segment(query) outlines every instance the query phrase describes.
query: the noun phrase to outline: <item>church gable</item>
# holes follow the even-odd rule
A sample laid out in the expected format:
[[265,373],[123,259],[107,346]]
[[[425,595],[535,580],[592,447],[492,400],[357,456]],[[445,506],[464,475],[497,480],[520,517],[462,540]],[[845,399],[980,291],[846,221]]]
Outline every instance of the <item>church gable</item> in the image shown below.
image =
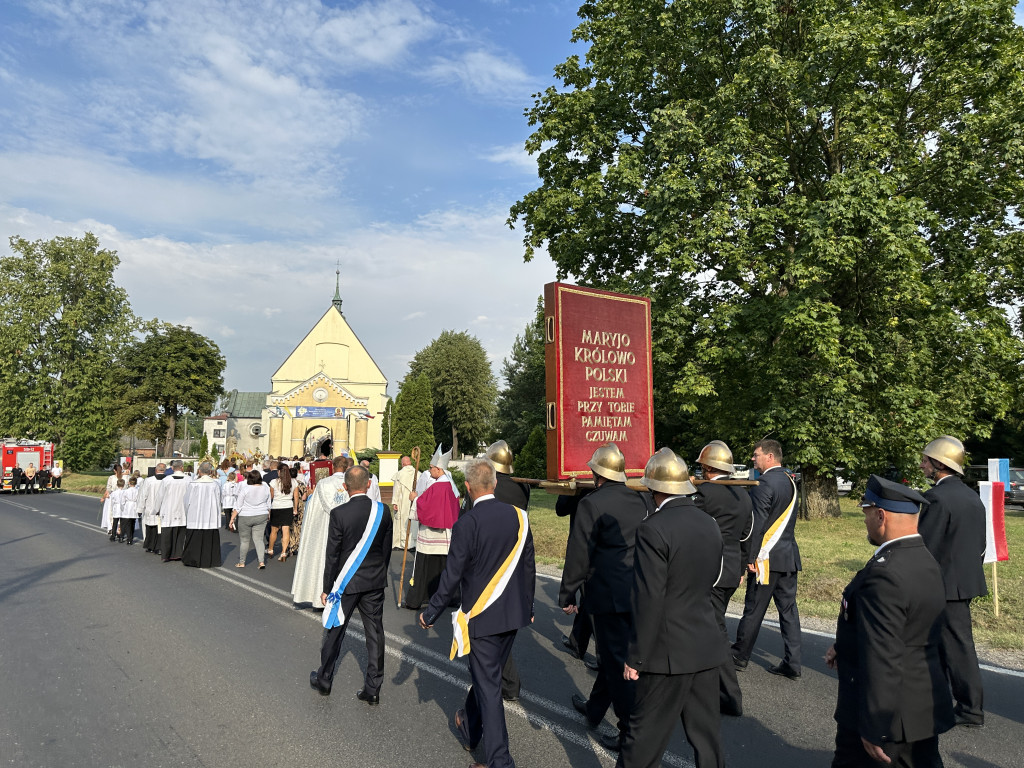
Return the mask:
[[355,396],[343,386],[324,373],[319,373],[280,395],[271,395],[268,405],[279,406],[314,406],[364,410],[368,408],[369,399]]
[[275,391],[306,383],[311,371],[318,371],[333,381],[360,384],[386,384],[385,376],[350,327],[339,309],[332,305],[272,376]]

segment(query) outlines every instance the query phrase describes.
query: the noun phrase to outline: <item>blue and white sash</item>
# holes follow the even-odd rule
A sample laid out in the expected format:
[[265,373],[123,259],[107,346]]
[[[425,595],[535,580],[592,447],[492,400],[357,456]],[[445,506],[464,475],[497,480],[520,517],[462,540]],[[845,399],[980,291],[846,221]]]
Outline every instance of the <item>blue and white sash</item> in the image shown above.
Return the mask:
[[341,598],[348,584],[362,563],[373,541],[381,523],[385,510],[383,503],[379,502],[374,504],[363,533],[355,548],[350,554],[334,584],[331,592],[328,596],[322,618],[323,626],[328,629],[340,626],[347,621],[348,616],[341,614]]

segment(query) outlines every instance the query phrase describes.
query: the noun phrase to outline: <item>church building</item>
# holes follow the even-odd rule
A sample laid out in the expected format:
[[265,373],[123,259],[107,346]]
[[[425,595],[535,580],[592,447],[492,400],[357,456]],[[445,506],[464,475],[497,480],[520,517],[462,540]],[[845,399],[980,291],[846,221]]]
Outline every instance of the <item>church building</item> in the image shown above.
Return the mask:
[[[226,404],[246,404],[249,409],[245,414],[227,411],[207,419],[205,425],[210,446],[216,444],[222,455],[230,455],[233,451],[287,457],[313,455],[325,439],[333,441],[333,455],[382,447],[382,416],[387,399],[387,379],[349,325],[343,313],[338,282],[330,307],[271,376],[271,391],[262,393],[232,393]],[[262,407],[256,420],[251,403],[255,394],[262,398]]]

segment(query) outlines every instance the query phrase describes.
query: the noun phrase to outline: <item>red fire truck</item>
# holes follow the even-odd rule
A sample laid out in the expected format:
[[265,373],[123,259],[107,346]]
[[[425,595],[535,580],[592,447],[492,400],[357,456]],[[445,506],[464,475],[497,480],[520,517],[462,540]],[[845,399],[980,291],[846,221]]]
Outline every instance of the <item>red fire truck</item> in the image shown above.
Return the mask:
[[50,470],[53,464],[53,444],[49,442],[30,440],[16,440],[4,437],[0,443],[0,461],[2,461],[2,490],[11,490],[12,473],[13,467],[20,467],[23,471],[31,463],[38,470]]

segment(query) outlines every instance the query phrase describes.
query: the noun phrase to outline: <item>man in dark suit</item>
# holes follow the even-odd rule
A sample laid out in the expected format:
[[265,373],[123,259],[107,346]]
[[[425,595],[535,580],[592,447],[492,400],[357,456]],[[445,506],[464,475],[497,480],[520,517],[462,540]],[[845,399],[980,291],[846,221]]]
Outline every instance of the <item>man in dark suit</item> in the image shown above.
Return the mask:
[[920,530],[925,545],[937,561],[943,577],[946,604],[941,623],[940,658],[956,701],[955,712],[957,725],[980,727],[984,722],[982,681],[974,643],[970,605],[971,598],[987,595],[983,563],[986,546],[986,512],[979,495],[961,480],[965,453],[962,443],[954,437],[942,436],[925,446],[920,467],[935,485],[924,496],[929,506],[921,513]]
[[872,558],[844,590],[835,641],[824,658],[829,667],[838,670],[839,683],[836,712],[837,730],[833,768],[871,768],[888,762],[907,768],[942,768],[937,736],[954,725],[951,701],[939,658],[938,632],[945,601],[939,567],[918,534],[919,511],[927,499],[914,490],[872,474],[862,504],[869,541],[878,547]]
[[652,491],[655,510],[636,531],[636,549],[631,594],[634,633],[621,674],[626,679],[637,680],[636,699],[616,768],[659,766],[673,732],[675,717],[680,717],[698,768],[723,768],[718,700],[719,668],[729,659],[709,594],[721,570],[723,547],[721,534],[715,522],[683,494],[695,494],[686,463],[668,448],[662,448],[647,463],[642,483]]
[[[513,480],[513,454],[505,440],[499,440],[488,447],[485,455],[495,469],[496,477],[496,484],[493,494],[496,500],[528,511],[530,492],[530,486]],[[502,670],[502,699],[513,702],[518,701],[521,688],[521,680],[514,658],[510,655]],[[473,508],[474,500],[468,494],[460,511],[460,516]]]
[[596,489],[581,500],[569,537],[558,603],[568,615],[576,612],[576,593],[582,586],[586,596],[587,610],[592,619],[600,666],[589,699],[573,694],[572,703],[592,728],[600,724],[611,704],[618,721],[618,734],[612,738],[604,735],[598,737],[603,746],[614,751],[619,749],[628,722],[634,695],[634,683],[621,677],[632,630],[630,591],[636,531],[650,510],[642,495],[626,486],[625,461],[623,454],[613,442],[597,449],[588,464],[593,473]]
[[[741,543],[749,539],[753,524],[752,502],[745,488],[719,484],[729,478],[734,469],[732,452],[724,442],[716,440],[705,446],[698,457],[705,481],[698,487],[694,502],[715,520],[721,532],[724,547],[721,573],[711,593],[717,622],[725,642],[729,646],[729,634],[725,621],[725,615],[731,597],[736,590],[745,569],[746,561],[742,559]],[[729,657],[720,669],[720,710],[724,715],[742,716],[742,695],[734,663]]]
[[774,600],[779,616],[780,628],[784,643],[784,655],[780,664],[768,668],[769,672],[796,681],[801,675],[801,641],[800,624],[796,601],[797,575],[801,568],[800,554],[795,538],[797,496],[795,483],[782,467],[782,448],[778,440],[764,439],[755,444],[752,461],[761,474],[751,496],[754,514],[743,615],[738,626],[736,640],[732,647],[733,662],[738,670],[746,668],[769,603]]
[[[437,590],[418,619],[422,628],[430,628],[448,605],[457,589],[461,588],[460,624],[465,630],[457,649],[464,650],[467,642],[472,685],[466,699],[465,709],[455,712],[455,724],[465,749],[472,750],[483,740],[486,759],[470,768],[510,768],[515,765],[510,755],[501,691],[501,671],[511,651],[517,631],[533,622],[533,604],[536,578],[533,539],[525,513],[494,498],[495,470],[487,459],[475,459],[465,467],[467,493],[474,498],[474,506],[455,523],[447,562]],[[511,575],[501,572],[507,562]]]
[[[357,607],[362,620],[367,646],[367,666],[363,688],[355,694],[357,698],[372,706],[378,704],[382,681],[385,649],[382,619],[385,589],[387,585],[392,538],[392,520],[386,509],[381,515],[366,494],[369,482],[368,472],[360,466],[353,466],[345,474],[344,486],[350,495],[349,501],[331,510],[321,600],[327,604],[325,611],[330,611],[336,600],[339,624],[327,629],[322,646],[320,668],[310,673],[310,686],[323,695],[330,695],[336,665],[352,611]],[[355,556],[339,598],[335,593],[336,582],[354,552]],[[376,532],[371,528],[378,517]]]
[[[573,624],[568,635],[562,635],[561,642],[568,653],[575,658],[583,661],[588,668],[596,671],[599,667],[598,661],[586,658],[587,650],[593,634],[593,628],[592,621],[586,609],[585,597],[582,588],[577,600],[577,610],[573,620]],[[579,503],[585,496],[592,492],[592,488],[578,488],[574,495],[559,495],[556,501],[555,508],[556,515],[560,517],[569,517],[569,535],[571,536]]]

